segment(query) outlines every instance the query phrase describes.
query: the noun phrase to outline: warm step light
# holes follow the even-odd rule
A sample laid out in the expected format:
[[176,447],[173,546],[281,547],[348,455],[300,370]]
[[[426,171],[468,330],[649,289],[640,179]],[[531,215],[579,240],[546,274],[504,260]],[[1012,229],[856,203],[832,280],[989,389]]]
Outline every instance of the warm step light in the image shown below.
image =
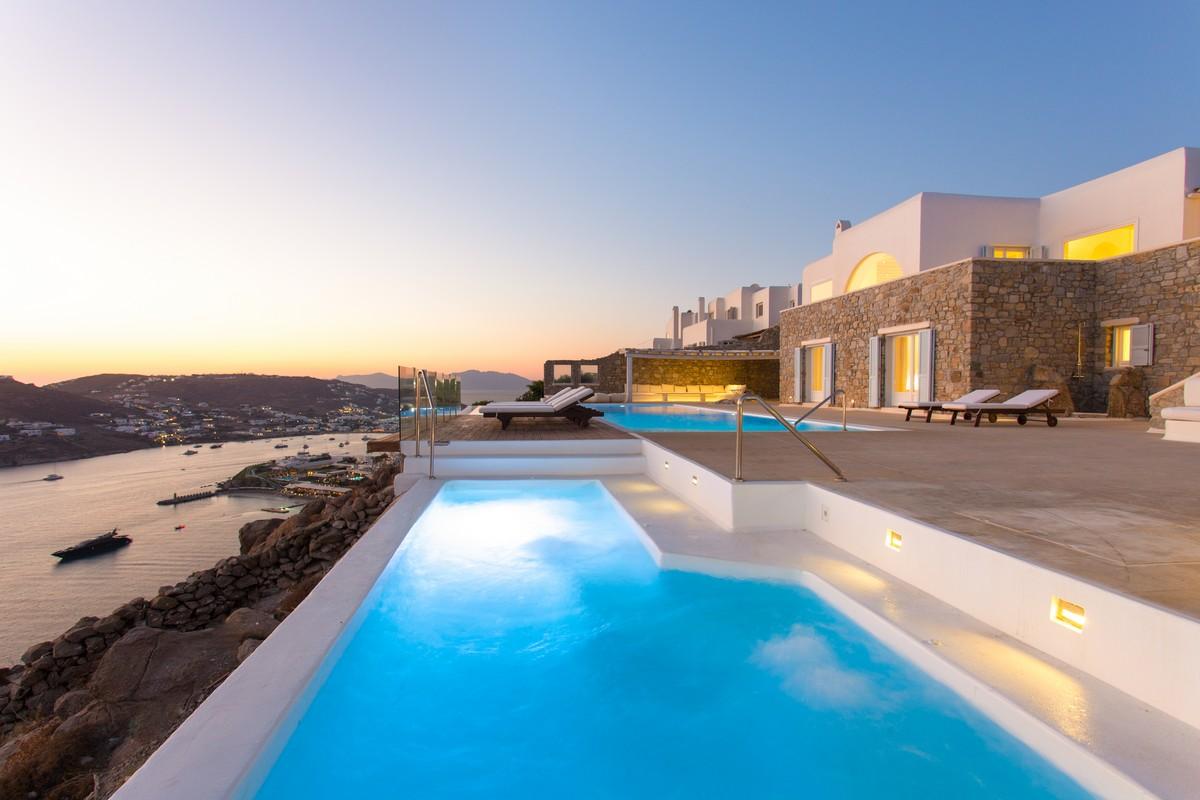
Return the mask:
[[663,463],[664,468],[669,470],[670,466],[670,465],[669,461],[664,461],[664,465]]
[[1052,597],[1051,620],[1065,627],[1078,633],[1082,633],[1086,620],[1085,609],[1081,606],[1058,597]]
[[903,540],[903,535],[893,529],[887,529],[885,536],[885,542],[886,546],[896,551],[900,551],[902,546]]
[[695,486],[696,485],[698,485],[698,476],[692,474],[691,479],[691,484]]

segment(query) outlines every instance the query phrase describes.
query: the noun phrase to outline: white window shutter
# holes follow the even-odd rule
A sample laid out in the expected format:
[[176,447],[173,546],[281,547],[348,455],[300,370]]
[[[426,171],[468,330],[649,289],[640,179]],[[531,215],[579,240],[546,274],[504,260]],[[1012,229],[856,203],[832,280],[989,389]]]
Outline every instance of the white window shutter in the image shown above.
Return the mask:
[[919,352],[918,392],[919,402],[933,402],[934,337],[932,329],[918,331],[917,337]]
[[824,356],[824,387],[825,397],[829,397],[834,392],[834,379],[835,375],[834,360],[835,355],[833,342],[823,345],[825,351]]
[[1154,334],[1154,324],[1131,325],[1130,356],[1130,366],[1147,366],[1153,364]]
[[880,385],[881,337],[873,336],[869,338],[868,390],[867,407],[876,408],[880,407]]
[[792,399],[794,403],[802,403],[805,398],[804,394],[805,380],[805,353],[803,348],[798,347],[794,349],[794,368],[793,395]]

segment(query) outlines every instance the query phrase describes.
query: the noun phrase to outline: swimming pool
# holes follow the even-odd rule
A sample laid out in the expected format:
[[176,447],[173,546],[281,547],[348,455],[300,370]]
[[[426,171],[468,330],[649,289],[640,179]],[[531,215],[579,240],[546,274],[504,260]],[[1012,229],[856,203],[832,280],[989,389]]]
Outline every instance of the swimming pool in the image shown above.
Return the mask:
[[[588,403],[587,406],[604,412],[604,420],[624,429],[637,432],[695,431],[736,431],[736,416],[731,412],[670,403],[637,403],[633,404],[599,403]],[[747,413],[743,420],[743,428],[747,431],[783,431],[784,427],[771,417]],[[810,421],[800,423],[798,430],[802,431],[841,430],[840,423]],[[872,430],[869,428],[850,426],[850,430]]]
[[601,485],[594,481],[454,481],[447,483],[409,533],[242,792],[265,800],[327,797],[845,797],[1086,797],[1081,788],[939,684],[891,652],[805,589],[791,584],[732,580],[658,569],[639,539],[640,532]]

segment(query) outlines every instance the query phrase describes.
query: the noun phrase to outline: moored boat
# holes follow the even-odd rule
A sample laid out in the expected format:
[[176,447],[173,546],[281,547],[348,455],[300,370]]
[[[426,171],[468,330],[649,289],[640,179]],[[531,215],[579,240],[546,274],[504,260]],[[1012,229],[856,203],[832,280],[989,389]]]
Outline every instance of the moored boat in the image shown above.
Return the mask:
[[42,479],[44,481],[55,481],[63,479],[63,476],[55,473],[51,473]]
[[118,535],[116,527],[108,532],[80,542],[75,545],[53,552],[52,555],[64,561],[85,557],[111,551],[124,547],[131,543],[132,539],[128,536]]
[[188,456],[190,456],[198,454],[198,451],[189,449],[183,453],[183,455]]

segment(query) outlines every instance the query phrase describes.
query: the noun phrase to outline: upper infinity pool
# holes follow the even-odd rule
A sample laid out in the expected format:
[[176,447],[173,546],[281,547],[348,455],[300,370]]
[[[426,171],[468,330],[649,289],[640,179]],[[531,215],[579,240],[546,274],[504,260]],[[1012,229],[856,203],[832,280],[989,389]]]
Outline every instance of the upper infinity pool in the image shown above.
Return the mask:
[[1085,792],[1023,745],[804,589],[790,584],[730,580],[658,569],[639,541],[639,533],[601,484],[593,481],[456,481],[448,483],[412,529],[272,746],[243,792],[260,798],[441,797],[527,798],[801,797],[810,798],[1080,798]]
[[[603,403],[587,403],[588,406],[604,412],[604,420],[627,430],[639,432],[694,431],[736,431],[736,416],[730,412],[678,404],[664,403],[607,404]],[[743,428],[747,431],[783,431],[784,427],[771,417],[747,413],[743,419]],[[799,425],[799,431],[840,430],[842,425],[835,423],[806,421]],[[869,428],[850,426],[850,430],[872,430]]]

